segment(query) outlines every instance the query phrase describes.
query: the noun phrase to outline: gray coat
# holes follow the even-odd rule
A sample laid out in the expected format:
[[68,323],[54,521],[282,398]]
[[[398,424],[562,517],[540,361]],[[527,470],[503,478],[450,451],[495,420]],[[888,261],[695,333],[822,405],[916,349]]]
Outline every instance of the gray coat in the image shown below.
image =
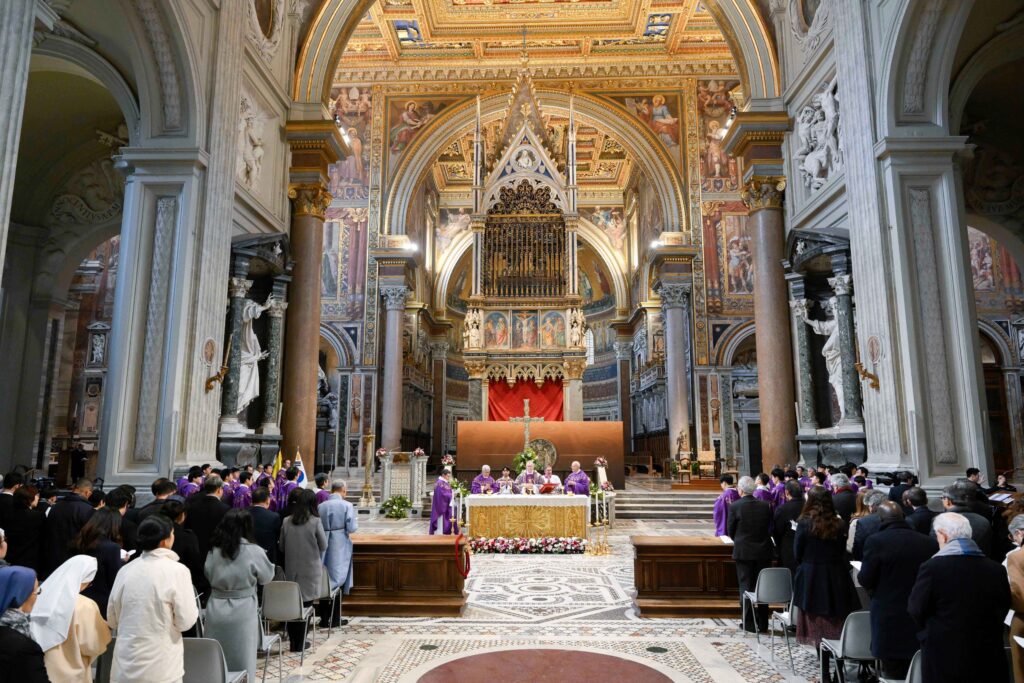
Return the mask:
[[293,516],[285,517],[282,524],[280,546],[284,559],[286,580],[298,583],[303,601],[308,603],[319,598],[323,565],[323,555],[327,548],[327,539],[319,517],[311,517],[304,525],[297,525],[292,522]]
[[328,539],[328,546],[324,561],[329,574],[332,589],[341,587],[343,593],[348,594],[352,586],[353,578],[353,545],[349,535],[356,532],[358,528],[354,506],[339,495],[333,495],[319,506],[318,512]]
[[260,629],[256,591],[257,584],[265,584],[273,579],[274,567],[261,547],[243,540],[240,546],[238,555],[233,561],[225,558],[219,548],[213,548],[205,561],[204,572],[211,586],[211,594],[206,611],[205,636],[219,641],[224,651],[228,670],[233,671],[247,670],[250,682],[256,680],[258,647],[260,640]]

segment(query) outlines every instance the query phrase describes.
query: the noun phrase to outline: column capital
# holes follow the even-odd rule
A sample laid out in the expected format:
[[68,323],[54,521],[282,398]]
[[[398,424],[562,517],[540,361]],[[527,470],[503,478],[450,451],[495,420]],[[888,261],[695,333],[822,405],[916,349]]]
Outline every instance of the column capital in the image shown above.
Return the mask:
[[614,351],[617,360],[621,361],[625,360],[627,361],[631,359],[633,346],[632,342],[614,342]]
[[438,342],[430,342],[430,348],[432,355],[435,360],[445,360],[450,349],[450,344],[446,341],[442,341]]
[[289,186],[288,197],[293,200],[292,213],[293,217],[310,216],[324,220],[326,215],[326,210],[330,203],[332,198],[323,185],[318,183],[294,184]]
[[565,370],[565,381],[582,379],[586,366],[586,358],[571,358],[565,360],[563,363]]
[[809,299],[803,298],[790,300],[789,303],[790,307],[793,312],[800,316],[805,317],[809,315],[811,304],[812,303]]
[[744,203],[752,213],[764,209],[772,209],[781,210],[784,202],[784,192],[786,188],[786,176],[753,176],[745,183],[741,196]]
[[685,283],[662,283],[658,290],[658,293],[661,299],[662,307],[666,309],[675,308],[683,308],[688,306],[691,289],[691,284],[687,282]]
[[409,288],[402,286],[387,286],[380,289],[382,298],[384,298],[386,310],[390,311],[395,310],[404,310],[405,304],[410,294]]
[[237,277],[231,277],[229,281],[229,293],[231,298],[240,297],[245,297],[253,283],[253,281],[245,278]]
[[843,274],[828,279],[828,282],[837,296],[844,296],[852,293],[852,276],[848,274]]
[[279,318],[283,317],[284,313],[288,306],[288,302],[278,299],[273,299],[269,302],[269,306],[267,312],[270,317]]

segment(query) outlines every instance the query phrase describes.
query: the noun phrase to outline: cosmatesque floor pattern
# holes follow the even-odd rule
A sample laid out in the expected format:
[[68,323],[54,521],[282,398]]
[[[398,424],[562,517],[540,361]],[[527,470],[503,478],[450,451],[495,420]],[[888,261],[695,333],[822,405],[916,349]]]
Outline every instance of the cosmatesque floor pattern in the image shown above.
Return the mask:
[[[784,643],[776,637],[773,653],[765,636],[759,646],[753,636],[744,637],[733,619],[640,619],[633,610],[633,554],[627,538],[632,534],[681,535],[708,535],[713,532],[707,521],[620,520],[610,534],[612,553],[606,557],[473,555],[471,574],[466,583],[467,604],[460,618],[355,618],[328,638],[325,631],[317,634],[315,647],[300,668],[298,656],[285,652],[284,677],[288,683],[312,681],[348,681],[354,683],[414,683],[429,670],[453,658],[516,649],[572,650],[584,658],[588,652],[612,655],[646,665],[675,681],[698,683],[777,683],[817,680],[817,659],[813,650],[792,644],[797,673],[792,673]],[[397,521],[361,518],[359,531],[383,534],[427,533],[424,520]],[[517,682],[515,670],[495,673],[499,683]],[[268,680],[277,677],[276,655],[272,660]],[[552,667],[572,666],[570,662],[555,662]]]

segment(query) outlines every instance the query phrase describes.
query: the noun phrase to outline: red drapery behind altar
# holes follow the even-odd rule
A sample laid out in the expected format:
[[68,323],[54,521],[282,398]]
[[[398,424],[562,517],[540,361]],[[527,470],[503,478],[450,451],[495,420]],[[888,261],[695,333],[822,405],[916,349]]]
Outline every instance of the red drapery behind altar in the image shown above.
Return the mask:
[[539,388],[533,380],[517,381],[511,388],[503,379],[489,382],[488,391],[488,420],[504,422],[513,417],[522,417],[524,410],[523,400],[530,400],[530,417],[542,417],[547,421],[564,421],[563,394],[563,386],[560,380],[547,380]]

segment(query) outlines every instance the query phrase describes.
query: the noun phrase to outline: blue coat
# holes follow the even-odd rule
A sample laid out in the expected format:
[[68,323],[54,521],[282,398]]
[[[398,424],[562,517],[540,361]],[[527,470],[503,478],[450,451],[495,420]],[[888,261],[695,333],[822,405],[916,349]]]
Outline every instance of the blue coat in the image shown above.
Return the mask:
[[350,535],[356,532],[358,527],[355,508],[352,504],[337,495],[333,495],[317,508],[324,531],[327,536],[327,548],[324,558],[324,564],[328,572],[332,589],[341,586],[343,593],[348,594],[353,584],[353,546]]

